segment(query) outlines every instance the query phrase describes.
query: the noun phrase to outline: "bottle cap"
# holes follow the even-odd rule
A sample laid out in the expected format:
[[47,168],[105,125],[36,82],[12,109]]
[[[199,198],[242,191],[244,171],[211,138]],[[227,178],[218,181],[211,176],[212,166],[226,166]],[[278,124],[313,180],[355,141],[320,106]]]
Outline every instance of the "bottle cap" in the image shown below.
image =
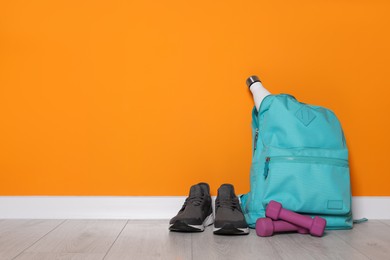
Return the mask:
[[251,77],[247,78],[246,83],[249,88],[253,83],[257,82],[261,82],[259,78],[257,76],[253,75],[254,76],[249,76]]

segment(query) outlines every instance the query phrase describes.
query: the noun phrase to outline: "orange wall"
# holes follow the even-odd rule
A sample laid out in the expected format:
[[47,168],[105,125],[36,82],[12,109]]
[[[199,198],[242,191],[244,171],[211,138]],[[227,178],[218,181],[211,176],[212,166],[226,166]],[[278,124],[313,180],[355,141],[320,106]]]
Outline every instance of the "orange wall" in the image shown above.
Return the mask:
[[190,185],[200,181],[210,182],[213,193],[224,182],[234,183],[239,194],[249,190],[249,171],[251,155],[250,125],[252,101],[244,81],[250,74],[258,74],[272,93],[291,93],[304,102],[328,107],[335,111],[343,125],[350,150],[353,195],[390,195],[389,180],[389,153],[390,35],[389,1],[256,1],[90,1],[62,0],[0,1],[0,195],[186,195]]

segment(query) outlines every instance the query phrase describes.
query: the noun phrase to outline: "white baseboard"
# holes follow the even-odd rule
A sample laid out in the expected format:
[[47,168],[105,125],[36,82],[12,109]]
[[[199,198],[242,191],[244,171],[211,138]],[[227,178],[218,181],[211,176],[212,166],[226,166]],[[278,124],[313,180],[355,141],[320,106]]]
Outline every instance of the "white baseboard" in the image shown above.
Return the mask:
[[352,202],[352,210],[354,219],[366,218],[371,219],[390,219],[390,196],[377,196],[373,197],[359,196],[354,196]]
[[[91,196],[0,196],[0,219],[168,219],[176,215],[185,200],[185,196],[149,196],[143,197]],[[383,197],[353,197],[353,210],[354,218],[357,219],[364,217],[371,219],[390,219],[390,196]]]

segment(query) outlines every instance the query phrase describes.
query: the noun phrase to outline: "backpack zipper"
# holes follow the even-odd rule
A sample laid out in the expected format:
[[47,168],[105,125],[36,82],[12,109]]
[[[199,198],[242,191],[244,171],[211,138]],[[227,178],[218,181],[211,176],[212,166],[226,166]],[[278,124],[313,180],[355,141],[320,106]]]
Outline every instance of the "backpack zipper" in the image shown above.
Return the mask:
[[269,168],[270,157],[266,157],[264,171],[264,175],[263,173],[265,180],[268,176]]
[[259,133],[259,129],[257,127],[256,129],[254,141],[254,151],[256,151],[257,147],[257,142]]
[[[296,156],[276,156],[272,157],[272,162],[276,162],[295,163],[300,163],[321,164],[328,164],[343,167],[348,167],[348,164],[349,165],[347,160],[334,158],[320,157],[297,156]],[[265,180],[268,176],[269,170],[269,164],[271,160],[271,157],[266,157],[265,162],[264,174]]]

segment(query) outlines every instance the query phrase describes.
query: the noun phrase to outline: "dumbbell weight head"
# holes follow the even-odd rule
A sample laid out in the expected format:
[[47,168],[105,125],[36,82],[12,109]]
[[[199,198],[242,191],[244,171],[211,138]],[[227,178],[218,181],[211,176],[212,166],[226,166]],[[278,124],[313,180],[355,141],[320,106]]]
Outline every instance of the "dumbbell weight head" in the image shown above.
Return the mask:
[[255,229],[258,236],[265,237],[272,236],[274,232],[274,227],[271,219],[269,218],[260,218],[256,221],[256,225]]
[[312,225],[310,229],[310,233],[315,236],[321,237],[323,235],[325,227],[326,227],[326,220],[320,217],[316,216],[313,219]]
[[274,201],[270,201],[267,207],[266,208],[266,216],[274,220],[277,220],[279,217],[280,212],[282,208],[282,204],[279,203]]

